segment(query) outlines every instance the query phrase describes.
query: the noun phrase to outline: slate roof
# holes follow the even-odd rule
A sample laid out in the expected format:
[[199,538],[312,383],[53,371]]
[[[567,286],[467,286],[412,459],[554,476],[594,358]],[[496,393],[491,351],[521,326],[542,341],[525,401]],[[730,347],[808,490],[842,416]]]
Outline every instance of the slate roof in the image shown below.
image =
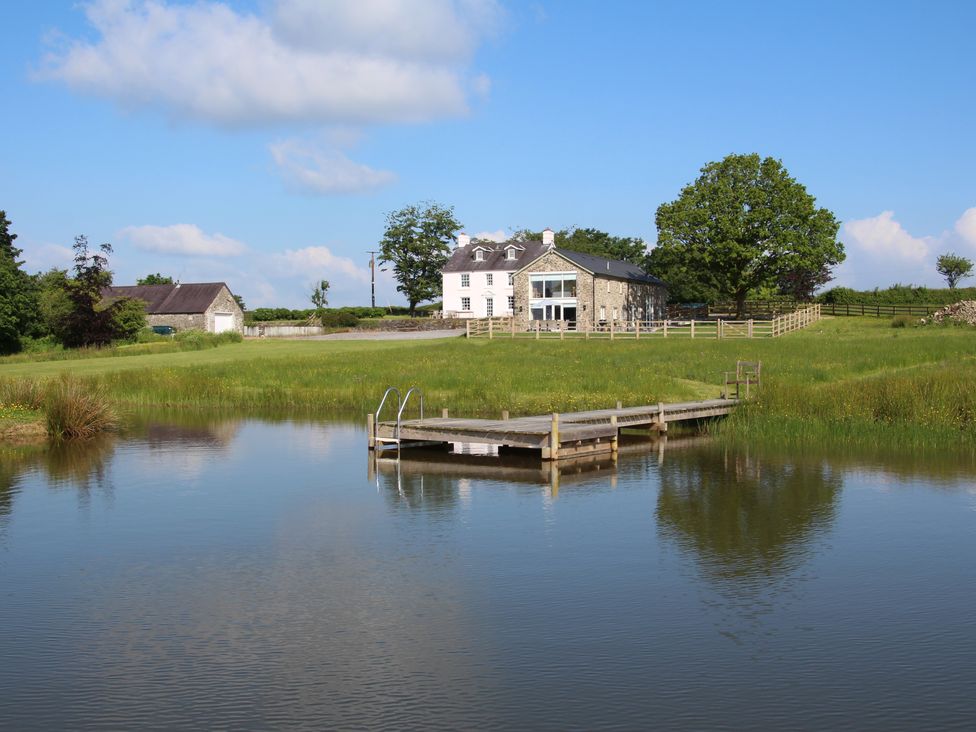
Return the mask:
[[103,289],[102,294],[104,298],[119,298],[126,297],[140,299],[147,303],[147,314],[192,314],[205,312],[226,284],[218,281],[218,283],[200,283],[153,285],[115,286]]
[[667,287],[666,283],[659,279],[647,273],[637,265],[626,261],[609,259],[595,255],[582,253],[564,249],[557,247],[556,252],[588,271],[596,275],[602,275],[624,280],[657,285]]
[[[512,241],[499,243],[493,242],[472,241],[469,245],[456,248],[443,268],[441,272],[513,271],[517,270],[542,254],[545,250],[541,241]],[[516,247],[517,256],[515,260],[508,260],[504,258],[507,247]],[[474,259],[474,250],[479,247],[485,250],[484,260],[479,262]]]

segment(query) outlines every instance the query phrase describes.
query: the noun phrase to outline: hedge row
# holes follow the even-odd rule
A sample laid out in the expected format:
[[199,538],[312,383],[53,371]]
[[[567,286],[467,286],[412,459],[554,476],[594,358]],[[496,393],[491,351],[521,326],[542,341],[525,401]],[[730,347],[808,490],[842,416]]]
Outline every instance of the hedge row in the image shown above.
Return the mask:
[[901,284],[882,289],[859,291],[844,287],[835,287],[817,296],[815,301],[830,304],[860,304],[873,305],[950,304],[965,300],[976,300],[976,288],[955,288],[957,289],[918,287]]

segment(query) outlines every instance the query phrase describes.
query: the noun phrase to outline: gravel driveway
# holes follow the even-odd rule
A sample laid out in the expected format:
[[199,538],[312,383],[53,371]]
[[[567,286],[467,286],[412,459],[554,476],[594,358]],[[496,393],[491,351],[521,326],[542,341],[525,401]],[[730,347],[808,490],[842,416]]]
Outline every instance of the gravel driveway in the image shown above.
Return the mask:
[[439,339],[457,337],[463,337],[466,332],[462,329],[446,329],[442,330],[414,331],[378,331],[372,332],[368,331],[336,333],[317,336],[306,336],[297,338],[303,340],[412,340]]

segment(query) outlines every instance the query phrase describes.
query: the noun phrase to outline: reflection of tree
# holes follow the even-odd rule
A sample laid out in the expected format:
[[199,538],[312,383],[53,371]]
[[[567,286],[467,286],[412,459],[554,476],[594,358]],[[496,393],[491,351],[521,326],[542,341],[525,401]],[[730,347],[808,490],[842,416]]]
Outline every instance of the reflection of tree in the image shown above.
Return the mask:
[[843,480],[823,462],[799,463],[784,459],[753,459],[743,452],[705,448],[668,454],[661,469],[657,516],[662,532],[698,558],[707,574],[718,580],[776,575],[791,569],[804,555],[807,543],[814,533],[828,528],[833,519],[836,499]]
[[107,470],[115,451],[116,439],[115,435],[102,435],[94,439],[81,441],[69,441],[53,445],[43,454],[42,463],[52,485],[71,484],[86,492],[93,487],[107,487]]

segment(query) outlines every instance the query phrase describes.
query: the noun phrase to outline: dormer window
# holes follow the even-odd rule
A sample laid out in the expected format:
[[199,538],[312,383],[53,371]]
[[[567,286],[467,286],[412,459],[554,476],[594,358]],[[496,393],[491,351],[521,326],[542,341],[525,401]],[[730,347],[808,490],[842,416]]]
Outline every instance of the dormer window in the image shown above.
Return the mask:
[[479,262],[484,261],[484,251],[480,249],[476,249],[474,253],[474,260]]
[[516,250],[513,248],[508,248],[506,251],[506,260],[510,261],[514,261],[517,256]]

